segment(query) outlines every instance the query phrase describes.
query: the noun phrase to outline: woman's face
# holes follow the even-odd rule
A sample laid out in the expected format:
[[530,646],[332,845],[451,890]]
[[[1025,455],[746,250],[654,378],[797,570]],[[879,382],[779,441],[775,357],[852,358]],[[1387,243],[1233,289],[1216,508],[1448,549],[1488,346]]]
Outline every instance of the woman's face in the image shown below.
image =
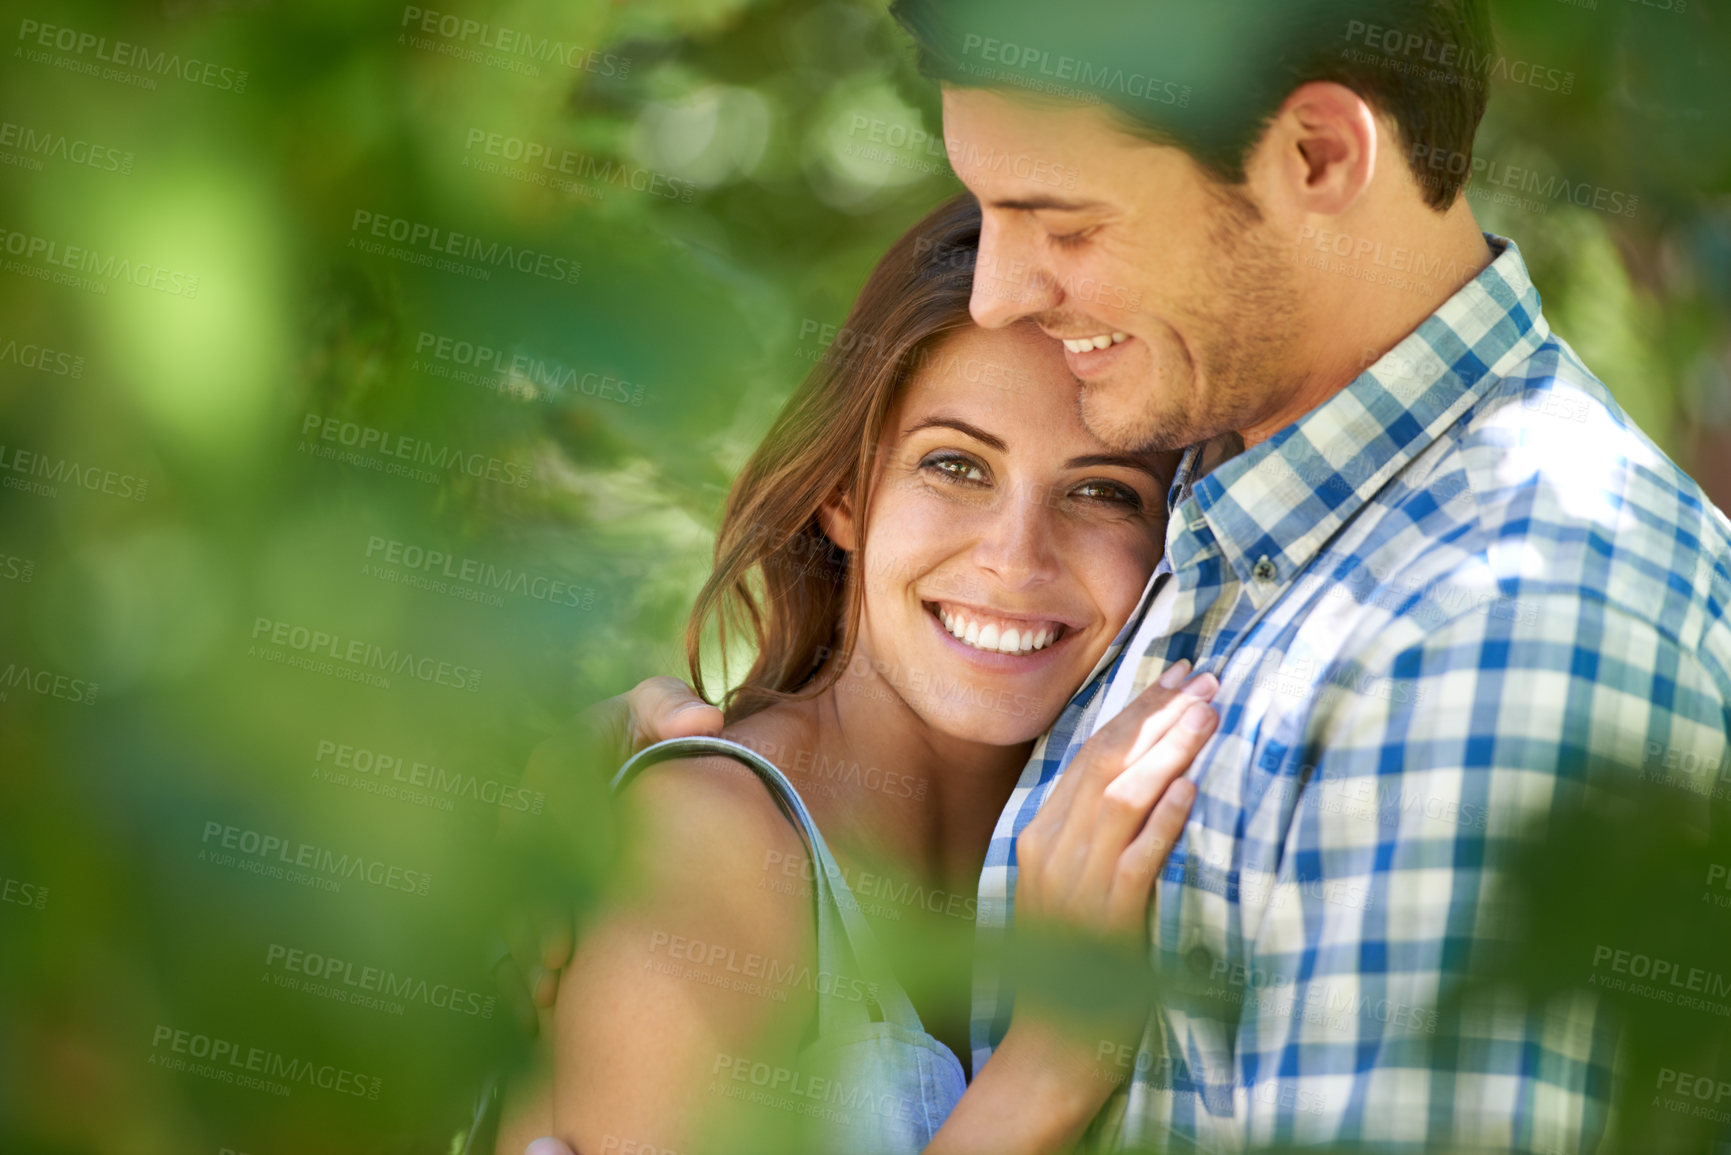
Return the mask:
[[1161,554],[1171,456],[1114,452],[1087,431],[1080,418],[1077,385],[1059,346],[1030,325],[989,331],[970,326],[944,340],[925,361],[889,418],[863,548],[856,557],[864,588],[859,654],[848,675],[874,669],[927,722],[946,734],[1006,746],[1034,738],[1051,724],[1133,610]]

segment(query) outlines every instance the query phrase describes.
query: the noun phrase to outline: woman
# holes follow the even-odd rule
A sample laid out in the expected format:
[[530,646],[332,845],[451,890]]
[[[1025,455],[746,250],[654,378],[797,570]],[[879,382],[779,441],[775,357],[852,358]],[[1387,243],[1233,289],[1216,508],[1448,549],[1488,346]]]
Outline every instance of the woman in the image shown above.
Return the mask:
[[[1134,607],[1160,555],[1172,457],[1113,453],[1084,429],[1060,345],[1030,327],[983,331],[967,312],[981,218],[971,197],[945,203],[895,244],[870,277],[831,351],[788,404],[733,488],[716,545],[717,564],[694,609],[686,639],[694,685],[703,693],[705,642],[713,627],[721,653],[743,632],[752,667],[725,699],[726,741],[696,739],[653,746],[623,768],[615,785],[639,825],[621,894],[583,935],[552,1010],[553,1066],[546,1084],[510,1105],[497,1150],[516,1155],[534,1135],[556,1134],[578,1152],[751,1150],[1056,1151],[1077,1138],[1113,1088],[1093,1058],[1138,1038],[1134,1015],[1081,1039],[1024,995],[1002,1044],[968,1082],[966,955],[947,983],[901,984],[884,949],[900,913],[880,900],[883,863],[899,864],[925,895],[965,896],[968,916],[992,829],[1038,737],[1097,666]],[[1142,944],[1153,880],[1184,820],[1194,791],[1177,777],[1212,730],[1211,678],[1176,692],[1145,740],[1160,739],[1161,768],[1115,798],[1116,842],[1050,804],[1018,840],[1018,927],[1043,926]]]

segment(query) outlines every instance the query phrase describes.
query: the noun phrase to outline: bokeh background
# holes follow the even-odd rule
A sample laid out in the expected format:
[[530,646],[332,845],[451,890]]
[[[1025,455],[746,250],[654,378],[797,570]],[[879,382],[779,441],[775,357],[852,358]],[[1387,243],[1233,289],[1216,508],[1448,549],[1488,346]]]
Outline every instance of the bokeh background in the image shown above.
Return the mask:
[[[424,5],[326,0],[6,0],[0,91],[0,1001],[0,1149],[8,1152],[447,1151],[480,1078],[522,1051],[484,968],[485,944],[522,865],[498,850],[501,822],[564,814],[567,840],[533,865],[580,903],[606,860],[606,809],[520,787],[529,750],[585,704],[683,664],[678,641],[728,482],[793,386],[828,347],[864,274],[891,240],[957,185],[942,149],[936,97],[880,2],[756,0],[436,0]],[[1572,74],[1567,94],[1497,80],[1477,151],[1486,172],[1531,169],[1525,193],[1481,179],[1469,193],[1484,225],[1521,243],[1553,322],[1639,422],[1726,507],[1731,501],[1731,14],[1704,0],[1493,0],[1504,52]],[[197,1067],[199,1047],[217,1056],[266,1052],[275,1086],[249,1086]]]

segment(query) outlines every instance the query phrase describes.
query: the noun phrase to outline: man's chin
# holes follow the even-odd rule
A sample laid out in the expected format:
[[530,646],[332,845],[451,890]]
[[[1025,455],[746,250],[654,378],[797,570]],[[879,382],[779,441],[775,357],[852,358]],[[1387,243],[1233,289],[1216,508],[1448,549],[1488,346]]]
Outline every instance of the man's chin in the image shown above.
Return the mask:
[[1184,448],[1201,439],[1193,435],[1192,423],[1160,404],[1155,392],[1162,386],[1145,382],[1096,381],[1083,383],[1080,396],[1080,412],[1085,427],[1104,444],[1115,451],[1132,453],[1170,451]]

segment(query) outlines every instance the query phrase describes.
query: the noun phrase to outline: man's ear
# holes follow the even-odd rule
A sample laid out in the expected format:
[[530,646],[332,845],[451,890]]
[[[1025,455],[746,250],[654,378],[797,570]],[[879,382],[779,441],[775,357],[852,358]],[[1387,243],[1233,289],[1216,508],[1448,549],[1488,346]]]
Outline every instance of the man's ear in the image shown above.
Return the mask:
[[1336,216],[1352,207],[1372,181],[1377,160],[1380,130],[1375,113],[1359,94],[1339,83],[1319,81],[1302,85],[1289,94],[1258,147],[1263,194],[1284,202],[1294,213]]
[[853,499],[851,494],[839,489],[821,505],[818,515],[821,527],[833,543],[845,552],[853,553],[858,549],[856,520],[854,514]]

